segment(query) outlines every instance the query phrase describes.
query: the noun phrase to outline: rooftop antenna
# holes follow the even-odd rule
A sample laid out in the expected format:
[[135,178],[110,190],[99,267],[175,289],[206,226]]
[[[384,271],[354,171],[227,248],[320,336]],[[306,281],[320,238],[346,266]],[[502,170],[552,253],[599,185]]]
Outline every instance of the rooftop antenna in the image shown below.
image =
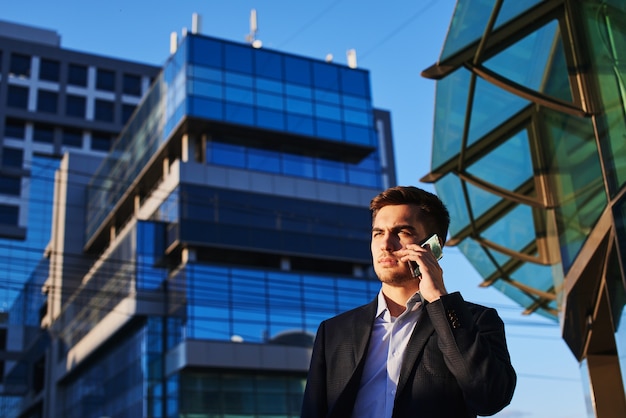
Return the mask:
[[357,61],[356,50],[354,49],[350,49],[346,51],[348,67],[353,69],[357,68]]
[[177,50],[178,42],[177,37],[177,33],[175,32],[171,32],[170,37],[170,54],[174,54]]
[[256,34],[258,30],[257,18],[257,14],[256,9],[251,9],[250,16],[250,33],[246,37],[246,41],[255,48],[262,48],[262,42],[256,38]]
[[201,16],[197,13],[193,13],[192,16],[192,28],[191,33],[193,34],[197,34],[201,32],[201,22],[202,24]]

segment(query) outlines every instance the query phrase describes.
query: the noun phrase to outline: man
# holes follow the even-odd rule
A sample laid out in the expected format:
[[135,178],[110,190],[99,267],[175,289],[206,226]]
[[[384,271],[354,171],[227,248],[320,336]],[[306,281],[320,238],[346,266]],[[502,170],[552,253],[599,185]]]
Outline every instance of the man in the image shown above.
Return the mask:
[[[370,203],[373,221],[371,247],[374,269],[382,284],[379,294],[372,302],[322,322],[315,340],[302,408],[302,417],[371,418],[461,418],[495,414],[510,403],[516,383],[516,375],[511,363],[505,339],[504,325],[495,310],[464,301],[459,292],[448,294],[443,279],[443,271],[428,245],[421,246],[432,234],[437,234],[442,247],[448,231],[450,213],[436,195],[415,187],[393,187],[376,196]],[[416,264],[419,269],[416,278],[410,272]]]

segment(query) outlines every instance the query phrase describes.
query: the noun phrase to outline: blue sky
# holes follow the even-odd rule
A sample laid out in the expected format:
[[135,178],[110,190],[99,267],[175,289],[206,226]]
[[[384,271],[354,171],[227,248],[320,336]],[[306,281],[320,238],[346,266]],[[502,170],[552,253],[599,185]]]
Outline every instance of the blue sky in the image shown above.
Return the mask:
[[[334,62],[346,64],[346,50],[356,49],[358,67],[370,70],[374,106],[391,111],[398,179],[403,186],[410,184],[433,190],[430,185],[420,183],[419,179],[429,172],[432,134],[435,82],[421,77],[420,72],[437,61],[455,4],[455,0],[397,0],[386,2],[367,0],[318,0],[314,2],[291,0],[207,0],[203,1],[123,0],[96,1],[74,0],[27,0],[3,2],[0,19],[55,30],[61,35],[61,43],[64,48],[161,65],[168,58],[170,33],[191,29],[192,13],[201,15],[201,34],[244,42],[249,30],[250,9],[256,9],[258,17],[257,39],[262,41],[263,47],[321,59],[332,53]],[[512,361],[518,373],[518,385],[512,404],[496,416],[502,418],[587,418],[579,365],[561,338],[559,325],[536,315],[522,316],[521,308],[495,290],[479,288],[480,277],[459,251],[453,248],[444,248],[443,265],[448,291],[460,290],[466,299],[497,308],[505,321]]]

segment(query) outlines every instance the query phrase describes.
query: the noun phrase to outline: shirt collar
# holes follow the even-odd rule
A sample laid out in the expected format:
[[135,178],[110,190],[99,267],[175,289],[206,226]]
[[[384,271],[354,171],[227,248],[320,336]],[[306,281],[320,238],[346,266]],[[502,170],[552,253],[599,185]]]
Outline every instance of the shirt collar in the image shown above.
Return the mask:
[[[388,307],[381,288],[378,293],[377,300],[377,309],[376,313],[375,318],[378,318],[384,315],[389,315]],[[419,291],[410,297],[406,303],[407,308],[406,312],[411,312],[416,310],[420,308],[423,303],[423,299]]]

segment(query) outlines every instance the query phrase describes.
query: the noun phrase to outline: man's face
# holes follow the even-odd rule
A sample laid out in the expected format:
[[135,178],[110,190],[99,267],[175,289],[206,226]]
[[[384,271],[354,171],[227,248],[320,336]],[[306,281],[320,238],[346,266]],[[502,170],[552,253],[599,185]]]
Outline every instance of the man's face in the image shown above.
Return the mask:
[[413,279],[406,262],[401,262],[395,254],[396,251],[403,249],[409,244],[419,244],[428,238],[428,234],[418,208],[413,205],[388,205],[379,210],[374,220],[372,230],[371,249],[374,269],[381,282],[393,285],[397,285]]

